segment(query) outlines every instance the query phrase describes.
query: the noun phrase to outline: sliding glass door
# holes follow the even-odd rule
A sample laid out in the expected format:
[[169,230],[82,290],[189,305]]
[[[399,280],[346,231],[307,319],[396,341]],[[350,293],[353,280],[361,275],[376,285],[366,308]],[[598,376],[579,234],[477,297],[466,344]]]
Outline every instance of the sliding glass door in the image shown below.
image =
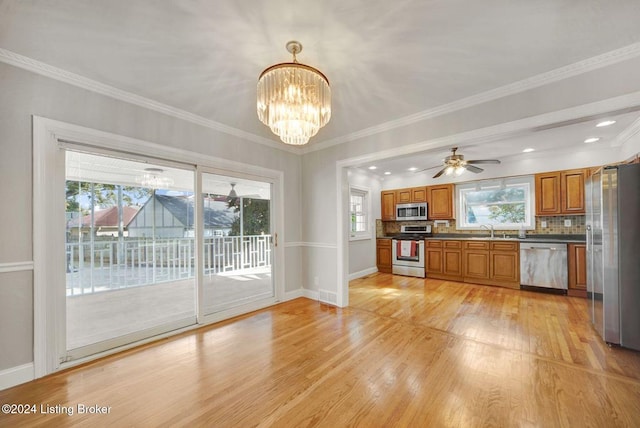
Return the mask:
[[66,150],[65,154],[66,256],[66,353],[62,359],[75,359],[193,324],[196,320],[195,212],[194,169],[148,163],[108,156]]
[[203,260],[202,272],[203,300],[201,307],[204,316],[215,314],[243,305],[274,298],[272,235],[272,183],[258,180],[202,172],[202,192],[201,196],[203,216],[202,256]]

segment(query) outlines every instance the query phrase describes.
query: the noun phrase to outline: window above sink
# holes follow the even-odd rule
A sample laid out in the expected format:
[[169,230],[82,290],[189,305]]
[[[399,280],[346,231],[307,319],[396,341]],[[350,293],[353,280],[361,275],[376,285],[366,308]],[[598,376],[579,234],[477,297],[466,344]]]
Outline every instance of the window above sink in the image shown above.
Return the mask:
[[517,230],[521,229],[530,230],[535,229],[535,209],[534,176],[520,176],[511,178],[477,181],[456,185],[456,198],[457,216],[456,229],[463,230],[478,230],[490,228],[497,230]]

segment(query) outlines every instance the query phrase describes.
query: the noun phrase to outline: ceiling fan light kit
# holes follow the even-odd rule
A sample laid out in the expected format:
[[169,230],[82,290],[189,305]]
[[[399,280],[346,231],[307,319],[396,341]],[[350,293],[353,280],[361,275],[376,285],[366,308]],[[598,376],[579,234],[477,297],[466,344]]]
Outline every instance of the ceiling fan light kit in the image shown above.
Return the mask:
[[[443,160],[444,166],[440,171],[433,176],[433,178],[437,178],[444,174],[449,175],[459,176],[466,171],[469,171],[475,173],[479,173],[483,171],[483,169],[475,166],[472,164],[500,164],[500,161],[495,159],[473,160],[465,160],[463,155],[460,155],[455,152],[459,149],[455,146],[452,150],[452,154],[448,156]],[[426,169],[436,168],[436,166]]]
[[325,75],[315,68],[298,62],[296,57],[302,50],[302,45],[296,41],[291,41],[286,44],[287,51],[293,55],[293,61],[274,65],[267,68],[260,74],[257,86],[257,113],[260,120],[272,130],[284,143],[292,145],[304,145],[324,126],[328,123],[331,116],[331,91],[329,82]]

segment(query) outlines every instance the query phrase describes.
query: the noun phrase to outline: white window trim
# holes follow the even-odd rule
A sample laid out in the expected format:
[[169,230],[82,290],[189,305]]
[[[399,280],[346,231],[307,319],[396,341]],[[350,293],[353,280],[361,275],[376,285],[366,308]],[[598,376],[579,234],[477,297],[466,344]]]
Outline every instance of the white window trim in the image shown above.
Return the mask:
[[[465,205],[462,199],[462,195],[465,190],[478,188],[483,189],[498,188],[501,184],[507,187],[524,184],[528,191],[529,200],[525,202],[525,223],[524,230],[535,230],[535,184],[533,176],[520,176],[509,178],[484,180],[465,183],[456,185],[456,201],[457,213],[456,230],[486,230],[478,225],[465,225],[464,221],[465,217]],[[521,227],[512,225],[494,225],[494,230],[517,230]]]
[[[349,241],[355,241],[372,239],[372,224],[371,219],[372,215],[371,196],[371,189],[366,187],[354,185],[349,185],[349,225],[348,229],[349,233]],[[353,189],[358,193],[364,193],[366,216],[366,230],[361,232],[351,232],[351,209],[350,204]]]

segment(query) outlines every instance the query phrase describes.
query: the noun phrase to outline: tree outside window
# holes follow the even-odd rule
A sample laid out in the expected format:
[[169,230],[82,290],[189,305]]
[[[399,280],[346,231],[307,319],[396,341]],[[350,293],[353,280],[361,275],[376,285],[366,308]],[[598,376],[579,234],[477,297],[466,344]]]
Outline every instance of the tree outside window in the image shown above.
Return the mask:
[[528,176],[499,180],[487,180],[459,185],[456,185],[459,214],[458,229],[479,229],[481,225],[491,225],[496,229],[511,230],[523,228],[530,229],[534,228],[533,202],[533,177]]

